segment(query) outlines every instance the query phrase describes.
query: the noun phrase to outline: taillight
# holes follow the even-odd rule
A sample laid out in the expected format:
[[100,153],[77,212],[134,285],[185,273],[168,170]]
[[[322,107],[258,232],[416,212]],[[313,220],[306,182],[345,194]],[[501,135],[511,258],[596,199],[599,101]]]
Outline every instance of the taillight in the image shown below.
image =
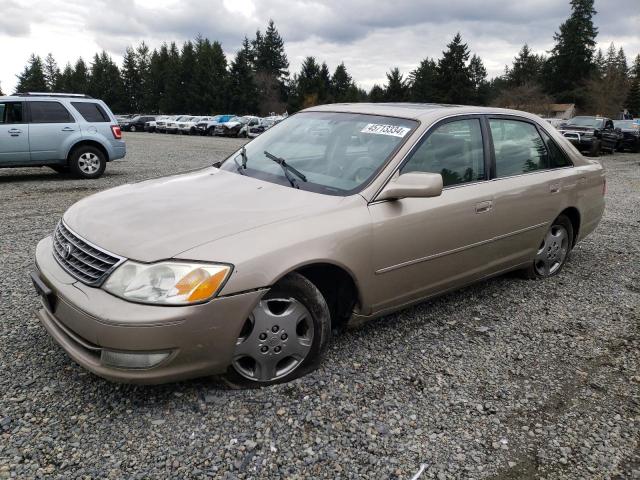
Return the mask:
[[122,133],[121,129],[119,125],[111,125],[111,127],[112,133],[115,139],[121,139],[122,137]]

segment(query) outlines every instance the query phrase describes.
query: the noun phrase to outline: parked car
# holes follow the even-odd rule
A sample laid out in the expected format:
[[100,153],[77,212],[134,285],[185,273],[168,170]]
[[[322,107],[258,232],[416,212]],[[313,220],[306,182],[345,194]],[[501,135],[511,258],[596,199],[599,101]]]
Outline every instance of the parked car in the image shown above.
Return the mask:
[[635,153],[640,153],[640,124],[635,120],[615,120],[613,126],[623,134],[618,146],[618,149],[623,150],[629,150]]
[[22,93],[12,96],[0,96],[0,167],[36,167],[47,166],[60,173],[70,172],[79,178],[92,179],[100,177],[104,172],[107,162],[126,157],[126,146],[116,119],[105,103],[85,95],[49,93]]
[[197,127],[198,123],[211,121],[215,117],[205,116],[198,116],[196,117],[192,117],[189,119],[178,123],[178,128],[180,133],[185,134],[195,134],[199,132]]
[[53,233],[38,244],[33,282],[43,302],[38,315],[45,328],[76,362],[100,376],[117,381],[155,383],[220,373],[235,386],[262,386],[299,377],[318,365],[334,330],[375,318],[457,288],[512,270],[522,270],[528,278],[543,279],[560,274],[573,247],[596,228],[604,211],[605,173],[598,161],[584,158],[562,135],[534,114],[493,108],[404,104],[344,104],[313,107],[291,116],[214,166],[170,177],[121,186],[89,196],[67,209]]
[[259,125],[259,117],[251,116],[244,116],[242,117],[234,117],[228,121],[217,124],[214,131],[215,135],[223,136],[244,137],[248,137],[248,128]]
[[143,131],[147,122],[155,120],[155,116],[149,116],[137,115],[121,123],[121,128],[125,131],[129,131],[134,132],[139,131]]
[[578,116],[569,120],[559,130],[579,151],[586,151],[592,156],[598,156],[602,150],[607,150],[613,153],[621,139],[621,133],[615,130],[612,120],[608,118],[588,116]]
[[248,138],[254,138],[263,133],[277,123],[283,120],[283,117],[267,117],[263,118],[259,118],[257,124],[251,125],[248,128]]
[[118,124],[121,126],[128,122],[134,115],[119,115],[115,116],[116,119]]
[[156,126],[155,131],[159,133],[165,133],[166,131],[167,123],[173,121],[178,117],[176,116],[166,116],[165,118],[156,120]]
[[144,131],[147,132],[151,133],[156,131],[156,126],[158,121],[164,121],[169,118],[169,116],[163,115],[159,116],[157,116],[152,120],[146,121],[144,127]]
[[178,124],[181,122],[186,122],[195,117],[188,115],[180,115],[182,116],[177,116],[172,119],[166,121],[166,125],[164,131],[166,133],[173,134],[178,133],[179,129]]
[[199,122],[196,126],[197,130],[200,135],[207,135],[212,136],[215,132],[215,128],[219,123],[223,123],[228,121],[235,117],[235,115],[224,114],[226,115],[218,115],[214,116],[208,121],[203,121]]

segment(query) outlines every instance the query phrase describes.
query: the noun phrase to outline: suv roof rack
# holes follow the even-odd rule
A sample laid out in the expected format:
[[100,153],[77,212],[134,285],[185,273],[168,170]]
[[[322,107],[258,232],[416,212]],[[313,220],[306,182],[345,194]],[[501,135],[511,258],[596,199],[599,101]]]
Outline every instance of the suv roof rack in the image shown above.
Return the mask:
[[14,95],[24,97],[31,96],[38,97],[36,96],[51,97],[59,97],[80,98],[84,98],[91,99],[94,97],[84,94],[64,93],[46,92],[21,92]]

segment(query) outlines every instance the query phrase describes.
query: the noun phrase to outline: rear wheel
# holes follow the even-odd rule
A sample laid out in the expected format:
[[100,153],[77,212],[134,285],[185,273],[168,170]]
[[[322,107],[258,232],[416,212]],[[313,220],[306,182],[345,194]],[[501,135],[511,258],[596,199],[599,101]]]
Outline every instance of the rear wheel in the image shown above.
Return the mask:
[[103,174],[106,167],[106,160],[105,156],[101,151],[94,147],[88,146],[82,146],[73,151],[70,160],[70,168],[72,173],[77,177],[87,179],[92,179],[100,177]]
[[304,276],[293,273],[286,276],[273,287],[261,300],[247,319],[237,340],[232,363],[224,378],[230,385],[239,388],[254,388],[288,381],[301,376],[317,368],[329,340],[331,329],[330,312],[325,300],[317,287]]
[[567,260],[573,244],[574,233],[572,224],[568,217],[560,215],[552,224],[539,245],[536,255],[532,263],[526,270],[526,276],[531,279],[546,278],[556,275],[561,271]]
[[132,132],[136,132],[137,129],[135,125],[133,125],[130,127],[130,131]]

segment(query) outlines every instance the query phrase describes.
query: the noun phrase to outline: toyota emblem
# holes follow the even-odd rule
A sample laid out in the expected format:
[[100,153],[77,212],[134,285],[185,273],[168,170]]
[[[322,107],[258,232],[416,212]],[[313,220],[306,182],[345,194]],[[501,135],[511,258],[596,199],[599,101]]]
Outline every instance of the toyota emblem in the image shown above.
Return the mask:
[[71,256],[72,252],[72,246],[70,243],[66,243],[63,247],[62,257],[66,260]]

